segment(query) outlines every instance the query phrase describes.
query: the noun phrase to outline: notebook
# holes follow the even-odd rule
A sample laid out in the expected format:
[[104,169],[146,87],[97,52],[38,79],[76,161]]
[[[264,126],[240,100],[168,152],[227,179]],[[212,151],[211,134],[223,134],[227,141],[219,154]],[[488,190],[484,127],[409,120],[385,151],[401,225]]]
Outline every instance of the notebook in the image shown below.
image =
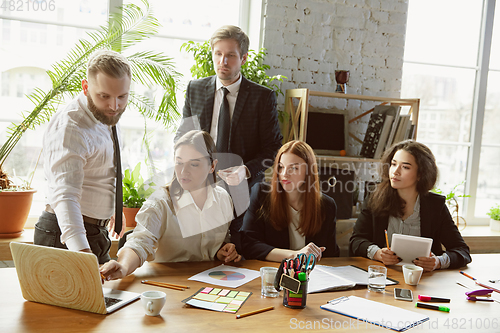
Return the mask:
[[400,258],[402,259],[397,265],[411,264],[414,259],[418,257],[428,257],[430,256],[433,239],[429,238],[406,235],[400,234],[392,234],[392,241],[390,245],[390,249]]
[[58,306],[101,314],[108,314],[139,298],[140,294],[136,293],[109,289],[102,286],[97,257],[93,253],[77,252],[55,248],[15,242],[11,242],[10,247],[21,288],[23,296],[26,300],[30,301]]
[[[316,265],[313,271],[311,271],[310,278],[308,285],[308,293],[311,293],[327,291],[334,291],[350,289],[358,285],[368,285],[368,271],[353,265],[336,267],[320,265]],[[399,282],[390,278],[386,278],[386,285],[391,285],[398,284]]]
[[322,309],[330,311],[353,318],[360,320],[359,326],[364,327],[368,323],[387,328],[401,332],[418,325],[428,320],[428,317],[419,313],[378,302],[355,296],[344,296],[330,301],[326,304],[321,306]]

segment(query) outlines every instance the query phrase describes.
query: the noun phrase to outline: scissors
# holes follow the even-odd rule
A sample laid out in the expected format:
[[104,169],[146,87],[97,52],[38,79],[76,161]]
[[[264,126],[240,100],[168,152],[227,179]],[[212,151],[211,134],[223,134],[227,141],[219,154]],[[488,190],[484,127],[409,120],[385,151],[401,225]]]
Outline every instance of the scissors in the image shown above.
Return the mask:
[[306,272],[309,274],[315,266],[316,260],[316,256],[313,254],[309,254],[308,258],[307,256],[307,261],[305,267]]
[[304,266],[305,267],[307,260],[307,256],[303,253],[299,253],[295,259],[294,259],[296,264],[297,270],[303,271]]

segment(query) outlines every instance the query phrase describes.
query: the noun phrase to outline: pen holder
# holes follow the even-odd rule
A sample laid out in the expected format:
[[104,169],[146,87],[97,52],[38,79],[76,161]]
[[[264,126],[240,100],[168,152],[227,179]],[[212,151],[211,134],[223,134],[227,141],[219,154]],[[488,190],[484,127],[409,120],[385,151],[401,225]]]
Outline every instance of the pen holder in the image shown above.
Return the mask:
[[283,302],[283,306],[294,309],[302,309],[306,307],[307,296],[308,280],[300,282],[300,287],[298,293],[296,293],[287,289],[284,289]]

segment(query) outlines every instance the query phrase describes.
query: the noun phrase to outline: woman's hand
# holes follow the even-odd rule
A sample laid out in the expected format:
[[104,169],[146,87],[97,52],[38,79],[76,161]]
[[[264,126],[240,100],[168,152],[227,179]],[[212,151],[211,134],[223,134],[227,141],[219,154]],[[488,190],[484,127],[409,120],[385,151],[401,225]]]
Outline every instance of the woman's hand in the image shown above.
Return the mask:
[[307,245],[301,249],[297,251],[295,251],[295,255],[293,257],[301,253],[305,254],[307,257],[309,254],[313,254],[316,256],[316,260],[319,261],[322,257],[322,252],[326,250],[326,247],[319,247],[312,242]]
[[420,257],[414,260],[413,263],[418,266],[423,267],[424,271],[429,272],[441,268],[441,264],[439,258],[434,254],[432,252],[430,257]]
[[218,250],[217,255],[217,259],[224,262],[232,262],[230,261],[239,262],[241,259],[241,255],[238,254],[236,250],[235,245],[232,243],[227,243]]
[[394,252],[387,248],[378,249],[374,256],[374,259],[380,261],[384,263],[384,265],[392,265],[396,264],[402,260],[394,253]]
[[102,277],[107,281],[111,280],[120,279],[126,276],[127,274],[128,269],[126,269],[123,265],[118,262],[114,260],[110,260],[102,266],[100,268],[100,272]]

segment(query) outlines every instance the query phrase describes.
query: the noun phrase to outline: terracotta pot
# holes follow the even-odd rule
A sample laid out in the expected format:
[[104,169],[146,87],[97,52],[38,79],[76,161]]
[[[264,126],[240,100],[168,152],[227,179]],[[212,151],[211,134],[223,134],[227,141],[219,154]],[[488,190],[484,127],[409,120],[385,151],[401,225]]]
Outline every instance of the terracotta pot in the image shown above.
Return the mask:
[[133,208],[123,207],[123,211],[126,219],[126,226],[129,227],[135,227],[136,225],[135,217],[138,212],[141,209],[139,208]]
[[37,190],[29,190],[27,191],[4,191],[0,192],[0,238],[13,238],[18,237],[22,234],[24,226],[27,220],[32,203],[33,195]]

